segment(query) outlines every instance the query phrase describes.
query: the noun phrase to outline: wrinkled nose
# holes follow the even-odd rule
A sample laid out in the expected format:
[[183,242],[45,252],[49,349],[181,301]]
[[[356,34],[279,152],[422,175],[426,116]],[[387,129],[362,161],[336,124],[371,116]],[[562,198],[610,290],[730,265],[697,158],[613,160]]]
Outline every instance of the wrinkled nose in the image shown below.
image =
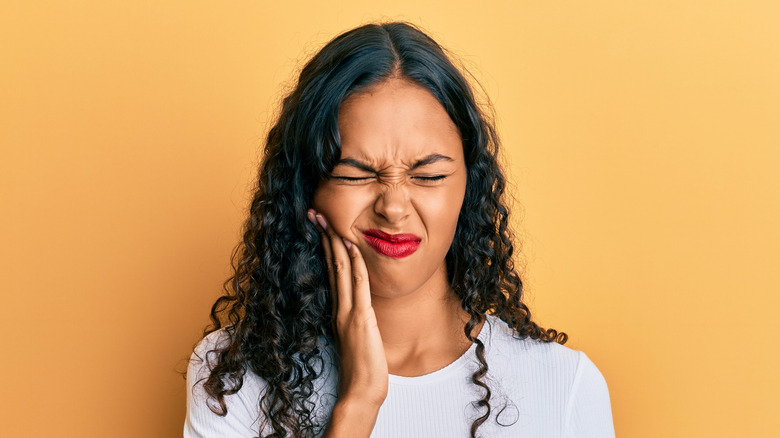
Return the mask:
[[411,206],[409,196],[406,190],[401,187],[396,186],[392,187],[385,187],[378,197],[374,205],[374,211],[390,223],[400,223],[409,215]]

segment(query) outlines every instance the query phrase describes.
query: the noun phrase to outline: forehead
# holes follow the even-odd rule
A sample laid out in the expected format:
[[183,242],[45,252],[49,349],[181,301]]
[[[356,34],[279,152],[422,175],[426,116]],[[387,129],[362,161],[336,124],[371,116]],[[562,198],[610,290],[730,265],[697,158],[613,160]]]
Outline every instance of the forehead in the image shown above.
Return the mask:
[[351,96],[343,102],[339,109],[338,122],[342,148],[341,156],[359,159],[373,163],[400,162],[412,161],[435,153],[451,157],[457,161],[463,161],[462,141],[458,130],[441,104],[427,89],[403,79],[389,79]]

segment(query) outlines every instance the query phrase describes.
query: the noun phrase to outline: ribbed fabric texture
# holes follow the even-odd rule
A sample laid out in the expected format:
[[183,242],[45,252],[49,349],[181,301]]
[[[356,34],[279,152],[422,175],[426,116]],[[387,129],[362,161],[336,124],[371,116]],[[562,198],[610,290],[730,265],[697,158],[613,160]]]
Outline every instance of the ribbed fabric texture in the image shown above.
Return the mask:
[[[522,340],[515,339],[510,328],[498,318],[490,315],[479,336],[486,348],[486,357],[489,369],[485,381],[491,390],[491,416],[476,432],[481,437],[602,438],[614,437],[614,433],[608,389],[602,374],[585,354],[556,343],[544,343],[528,339]],[[371,438],[426,437],[467,438],[473,420],[486,412],[473,404],[483,397],[483,389],[471,383],[471,376],[479,367],[473,345],[464,355],[443,369],[418,377],[389,376],[389,393],[379,412]],[[193,355],[188,374],[187,415],[184,428],[184,438],[209,437],[255,437],[259,435],[258,403],[263,387],[263,380],[250,372],[244,377],[244,385],[237,394],[226,397],[228,416],[219,417],[208,408],[206,395],[199,380],[207,376],[213,359],[206,361],[201,360],[220,338],[217,331],[202,341]],[[329,365],[317,381],[314,401],[318,420],[325,424],[336,401],[338,370]]]

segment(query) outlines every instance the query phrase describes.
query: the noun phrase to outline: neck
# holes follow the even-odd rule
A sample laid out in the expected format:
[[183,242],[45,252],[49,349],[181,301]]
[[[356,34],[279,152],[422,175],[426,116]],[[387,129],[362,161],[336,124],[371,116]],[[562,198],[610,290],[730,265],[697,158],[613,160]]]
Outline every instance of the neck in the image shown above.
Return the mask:
[[[402,296],[391,297],[372,295],[372,306],[375,312],[391,374],[408,375],[418,375],[433,371],[447,365],[459,357],[470,347],[471,343],[465,336],[464,327],[470,316],[460,306],[459,299],[449,285],[447,280],[446,269],[443,265],[428,281],[417,290]],[[471,332],[475,337],[481,328],[481,323]]]

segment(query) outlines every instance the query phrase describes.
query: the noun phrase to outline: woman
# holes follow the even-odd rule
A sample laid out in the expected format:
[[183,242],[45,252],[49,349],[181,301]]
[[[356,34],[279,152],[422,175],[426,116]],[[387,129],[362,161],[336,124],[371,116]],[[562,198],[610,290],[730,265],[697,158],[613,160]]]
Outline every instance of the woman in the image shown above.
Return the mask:
[[521,298],[521,282],[512,263],[513,245],[503,196],[505,181],[497,160],[499,142],[493,127],[479,109],[467,81],[432,39],[408,23],[362,25],[333,39],[303,67],[296,88],[284,99],[281,114],[267,137],[264,158],[242,243],[234,254],[234,274],[210,312],[213,324],[195,350],[188,373],[187,437],[306,436],[344,437],[613,436],[608,390],[600,372],[584,354],[564,347],[566,334],[537,326]]

